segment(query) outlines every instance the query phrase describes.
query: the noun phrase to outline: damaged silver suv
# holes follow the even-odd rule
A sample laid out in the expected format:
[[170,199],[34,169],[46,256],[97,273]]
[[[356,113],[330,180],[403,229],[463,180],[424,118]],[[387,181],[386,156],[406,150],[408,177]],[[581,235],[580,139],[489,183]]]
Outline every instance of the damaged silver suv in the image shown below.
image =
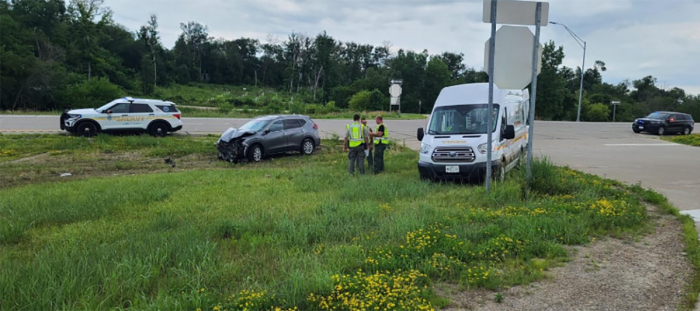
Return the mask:
[[308,116],[292,115],[283,116],[269,116],[259,117],[248,122],[239,128],[230,128],[224,132],[217,143],[218,154],[219,159],[235,163],[245,160],[252,162],[258,162],[268,155],[297,151],[305,155],[311,155],[321,143],[317,125]]

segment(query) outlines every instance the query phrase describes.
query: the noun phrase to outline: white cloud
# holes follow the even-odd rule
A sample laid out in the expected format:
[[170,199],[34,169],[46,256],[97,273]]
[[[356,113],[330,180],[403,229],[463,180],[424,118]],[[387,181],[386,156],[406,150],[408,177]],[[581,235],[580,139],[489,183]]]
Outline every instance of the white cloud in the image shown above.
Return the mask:
[[[389,40],[395,48],[411,49],[419,52],[426,48],[432,55],[443,51],[464,52],[467,66],[483,68],[483,45],[489,35],[490,27],[481,22],[482,0],[386,0],[382,1],[360,0],[171,0],[107,0],[105,4],[113,8],[115,20],[135,31],[147,21],[149,14],[156,13],[159,18],[162,40],[166,46],[172,46],[180,32],[180,22],[196,21],[209,26],[211,36],[232,39],[245,36],[265,41],[269,33],[283,39],[292,31],[314,35],[324,31],[338,40],[377,45]],[[697,20],[700,4],[698,0],[674,0],[660,1],[638,0],[550,0],[550,19],[567,25],[588,43],[586,68],[596,60],[604,60],[609,67],[603,78],[610,83],[652,75],[672,86],[685,86],[691,93],[700,93],[700,76],[695,73],[700,63],[700,24]],[[562,27],[551,25],[542,29],[542,42],[552,40],[565,47],[566,58],[564,64],[569,67],[580,67],[583,51]]]

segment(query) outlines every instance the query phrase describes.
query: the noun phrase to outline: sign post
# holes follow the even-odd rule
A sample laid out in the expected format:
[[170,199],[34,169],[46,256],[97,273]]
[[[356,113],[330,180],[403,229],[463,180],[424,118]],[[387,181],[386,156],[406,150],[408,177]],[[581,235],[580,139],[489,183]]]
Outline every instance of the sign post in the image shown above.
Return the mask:
[[611,101],[611,105],[613,105],[614,109],[613,114],[613,118],[612,122],[614,123],[615,122],[616,114],[616,107],[622,102],[618,101]]
[[488,145],[487,153],[486,176],[485,184],[487,193],[490,193],[492,172],[492,148],[493,150],[492,142],[493,116],[492,118],[493,110],[493,97],[494,75],[494,61],[496,38],[497,16],[497,0],[493,0],[491,3],[490,10],[491,36],[489,43],[489,60],[488,64],[489,84],[489,89],[487,117],[487,147]]
[[400,107],[400,97],[402,93],[402,87],[401,89],[402,80],[391,80],[390,83],[391,85],[389,89],[390,96],[390,106],[389,111],[391,114],[391,106],[398,106],[398,109],[397,109],[399,117],[401,112]]
[[[489,79],[489,117],[493,112],[493,85],[495,84],[501,89],[524,89],[529,83],[532,89],[530,97],[528,142],[527,147],[527,181],[530,185],[534,123],[534,116],[536,100],[537,76],[541,69],[541,60],[542,48],[539,42],[541,26],[546,26],[549,22],[549,3],[545,2],[499,0],[484,0],[483,21],[491,23],[492,29],[491,39],[486,42],[485,51],[485,65],[488,69]],[[487,169],[486,184],[487,192],[490,192],[492,168],[492,120],[490,116],[487,121],[488,132],[487,137]],[[496,32],[496,24],[509,24],[531,26],[535,26],[535,36],[528,27],[504,26]]]
[[531,172],[533,152],[532,148],[534,132],[534,119],[536,102],[537,80],[537,75],[536,60],[540,55],[539,43],[541,19],[542,15],[542,3],[538,2],[536,6],[536,30],[533,52],[532,56],[533,60],[532,78],[531,87],[532,90],[530,99],[529,120],[527,154],[526,177],[528,187],[531,183],[531,178],[532,174]]

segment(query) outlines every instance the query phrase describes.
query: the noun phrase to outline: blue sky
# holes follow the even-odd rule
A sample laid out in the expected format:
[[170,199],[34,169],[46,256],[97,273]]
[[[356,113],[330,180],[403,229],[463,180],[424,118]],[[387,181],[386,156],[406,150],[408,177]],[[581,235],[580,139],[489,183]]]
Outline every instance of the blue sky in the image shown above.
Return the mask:
[[[325,30],[337,40],[380,45],[387,41],[396,49],[402,48],[420,51],[427,49],[432,55],[444,51],[463,52],[468,67],[483,68],[483,48],[490,31],[489,25],[481,22],[483,1],[472,0],[244,0],[107,0],[105,4],[114,11],[114,20],[134,31],[146,22],[151,13],[158,14],[162,40],[165,46],[171,47],[179,35],[181,22],[196,21],[208,26],[210,35],[217,38],[233,39],[241,37],[252,37],[264,42],[269,39],[283,41],[292,30],[312,36]],[[626,79],[639,79],[650,74],[658,79],[659,86],[667,88],[680,87],[693,94],[700,94],[700,0],[551,0],[550,5],[550,19],[567,25],[588,43],[587,67],[596,60],[606,61],[608,70],[604,75],[605,82],[616,83]],[[559,45],[563,45],[566,56],[564,65],[571,67],[581,66],[582,50],[562,27],[551,25],[542,29],[542,43],[552,39]]]

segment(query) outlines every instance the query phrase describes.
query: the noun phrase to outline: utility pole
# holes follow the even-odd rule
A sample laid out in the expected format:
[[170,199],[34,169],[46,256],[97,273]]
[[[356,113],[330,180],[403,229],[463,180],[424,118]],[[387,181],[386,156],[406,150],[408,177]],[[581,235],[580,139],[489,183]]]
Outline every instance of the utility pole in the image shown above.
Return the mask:
[[585,70],[585,61],[586,57],[587,43],[567,27],[566,25],[552,21],[549,22],[552,24],[559,25],[564,27],[574,39],[583,49],[583,60],[581,68],[580,82],[579,99],[578,107],[577,118],[576,122],[580,122],[581,110],[582,103],[583,81]]
[[611,101],[611,105],[613,105],[614,109],[613,114],[613,118],[612,122],[614,123],[616,118],[616,107],[622,102],[618,101]]

